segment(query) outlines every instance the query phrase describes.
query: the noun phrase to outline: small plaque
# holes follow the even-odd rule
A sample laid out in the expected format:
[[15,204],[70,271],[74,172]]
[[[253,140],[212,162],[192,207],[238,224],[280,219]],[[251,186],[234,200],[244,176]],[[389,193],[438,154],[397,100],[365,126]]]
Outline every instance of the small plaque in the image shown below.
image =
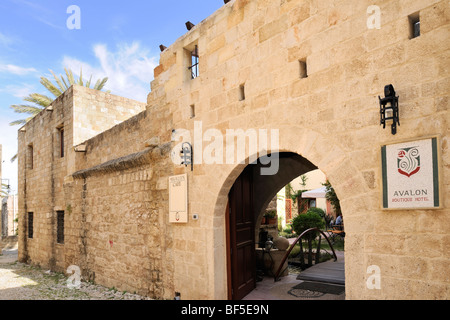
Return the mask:
[[386,209],[411,209],[440,208],[439,185],[439,173],[437,143],[437,138],[426,139],[383,146],[382,151],[383,206]]
[[188,209],[187,186],[187,175],[187,174],[169,177],[169,223],[188,223]]

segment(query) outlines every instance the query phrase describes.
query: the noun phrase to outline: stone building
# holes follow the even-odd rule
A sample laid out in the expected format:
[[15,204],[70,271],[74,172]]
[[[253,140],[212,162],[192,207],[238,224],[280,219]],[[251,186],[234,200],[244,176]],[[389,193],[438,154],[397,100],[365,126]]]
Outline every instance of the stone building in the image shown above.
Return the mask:
[[[302,174],[318,168],[328,177],[340,198],[346,230],[345,256],[346,299],[448,299],[450,294],[449,179],[450,174],[448,97],[450,80],[449,6],[446,0],[371,1],[311,0],[233,0],[197,25],[162,52],[146,104],[76,86],[72,87],[19,131],[19,260],[62,271],[73,265],[79,266],[85,279],[107,286],[160,298],[172,298],[177,291],[183,299],[239,299],[255,286],[253,263],[256,227],[261,219],[261,212],[282,186]],[[384,207],[384,146],[433,138],[436,157],[435,207],[391,210]],[[380,125],[380,97],[389,83],[393,85],[399,98],[400,124],[395,135]],[[169,177],[187,175],[187,223],[178,223],[170,218],[171,188]],[[249,143],[244,155],[219,150],[217,141],[238,149],[238,139],[224,140],[228,129],[246,132],[275,133],[269,140],[279,144]],[[191,136],[195,162],[193,167],[174,162],[182,136],[188,142],[187,131]],[[279,159],[277,174],[261,176],[266,151]],[[372,266],[378,267],[381,284],[378,288],[369,287]]]

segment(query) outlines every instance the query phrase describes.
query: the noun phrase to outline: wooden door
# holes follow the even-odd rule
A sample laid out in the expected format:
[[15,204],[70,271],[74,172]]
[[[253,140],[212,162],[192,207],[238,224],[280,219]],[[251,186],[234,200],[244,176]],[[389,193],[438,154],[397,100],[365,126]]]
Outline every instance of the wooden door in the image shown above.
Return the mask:
[[231,283],[231,298],[234,300],[239,300],[243,298],[256,287],[256,269],[255,252],[254,219],[252,204],[252,173],[249,167],[243,173],[236,181],[229,194],[229,220]]

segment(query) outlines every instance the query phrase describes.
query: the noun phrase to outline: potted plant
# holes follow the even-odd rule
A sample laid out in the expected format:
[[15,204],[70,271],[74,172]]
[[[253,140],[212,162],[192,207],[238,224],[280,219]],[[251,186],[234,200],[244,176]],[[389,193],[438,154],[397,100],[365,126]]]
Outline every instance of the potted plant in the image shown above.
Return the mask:
[[268,222],[267,221],[266,216],[263,216],[261,220],[261,224],[264,225]]
[[266,212],[265,216],[268,224],[277,224],[278,222],[277,216],[277,212],[276,210],[272,210],[267,212]]

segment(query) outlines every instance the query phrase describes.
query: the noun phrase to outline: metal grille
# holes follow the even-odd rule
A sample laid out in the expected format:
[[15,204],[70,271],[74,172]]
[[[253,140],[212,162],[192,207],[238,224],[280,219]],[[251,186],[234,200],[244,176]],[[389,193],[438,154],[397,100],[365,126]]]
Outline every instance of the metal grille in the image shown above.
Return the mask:
[[33,214],[34,213],[30,212],[28,214],[28,237],[29,239],[33,239]]
[[64,243],[64,211],[58,211],[57,214],[57,243],[62,244]]
[[188,68],[191,72],[191,78],[194,79],[198,77],[199,75],[199,59],[198,48],[196,45],[194,51],[191,52],[191,66]]

